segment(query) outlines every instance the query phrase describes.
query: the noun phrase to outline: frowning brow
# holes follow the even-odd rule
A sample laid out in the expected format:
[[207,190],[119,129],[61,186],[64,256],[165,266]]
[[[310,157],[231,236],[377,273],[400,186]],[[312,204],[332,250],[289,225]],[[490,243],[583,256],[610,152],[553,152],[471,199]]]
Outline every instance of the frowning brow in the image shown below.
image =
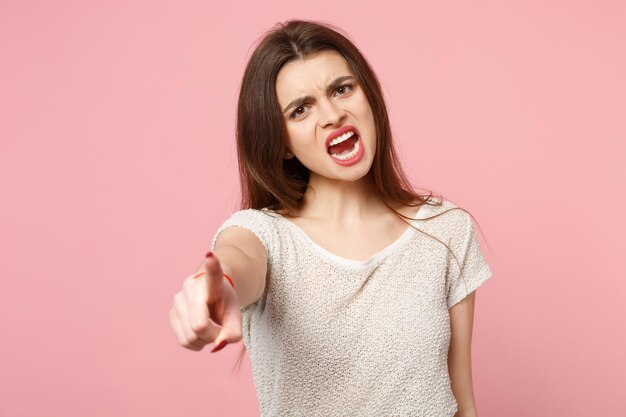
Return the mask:
[[[297,107],[308,101],[312,101],[315,99],[311,96],[305,96],[296,99],[287,105],[283,111],[285,114],[290,108]],[[338,78],[331,82],[327,88],[327,91],[330,92],[340,85],[340,84],[349,79],[354,79],[354,76],[343,76]]]

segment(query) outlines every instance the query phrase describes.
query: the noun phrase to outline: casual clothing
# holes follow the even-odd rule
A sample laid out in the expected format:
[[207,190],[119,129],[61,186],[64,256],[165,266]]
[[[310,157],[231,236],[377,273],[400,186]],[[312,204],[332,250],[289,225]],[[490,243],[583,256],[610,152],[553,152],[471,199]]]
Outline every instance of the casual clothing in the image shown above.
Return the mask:
[[492,276],[475,235],[471,217],[463,210],[453,210],[431,220],[421,220],[457,206],[444,199],[442,207],[423,205],[412,224],[424,232],[436,237],[452,249],[462,267],[462,277],[452,254],[440,242],[410,227],[393,243],[366,261],[349,260],[331,253],[312,241],[299,226],[273,211],[250,209],[235,212],[219,227],[212,241],[212,250],[220,233],[228,227],[244,227],[255,234],[267,249],[268,263],[266,287],[261,297],[254,303],[242,308],[243,340],[250,358],[262,416],[453,416],[458,407],[451,389],[447,361],[450,333],[449,309]]

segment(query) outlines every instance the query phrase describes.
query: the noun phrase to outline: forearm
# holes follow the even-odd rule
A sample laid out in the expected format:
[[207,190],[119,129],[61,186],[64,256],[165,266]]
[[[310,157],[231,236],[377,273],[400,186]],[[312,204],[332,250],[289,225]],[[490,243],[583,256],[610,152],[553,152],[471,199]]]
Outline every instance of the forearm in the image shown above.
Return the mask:
[[476,417],[477,415],[473,392],[470,351],[467,349],[462,349],[454,350],[458,347],[451,344],[450,349],[451,351],[448,359],[452,389],[457,402],[458,410],[454,417]]
[[478,416],[475,409],[474,410],[466,411],[460,412],[462,411],[457,411],[457,413],[455,413],[454,417],[478,417]]
[[451,330],[451,337],[448,356],[448,366],[452,390],[457,402],[458,410],[454,417],[476,417],[477,415],[473,392],[471,354],[471,342],[475,297],[475,292],[474,291],[450,310]]
[[[259,268],[260,262],[251,258],[247,254],[237,247],[230,245],[220,245],[215,247],[213,252],[219,261],[223,273],[227,274],[232,280],[234,284],[234,288],[241,306],[244,307],[257,301],[264,289],[265,283],[266,266],[263,268]],[[198,267],[198,272],[204,272],[204,262]]]

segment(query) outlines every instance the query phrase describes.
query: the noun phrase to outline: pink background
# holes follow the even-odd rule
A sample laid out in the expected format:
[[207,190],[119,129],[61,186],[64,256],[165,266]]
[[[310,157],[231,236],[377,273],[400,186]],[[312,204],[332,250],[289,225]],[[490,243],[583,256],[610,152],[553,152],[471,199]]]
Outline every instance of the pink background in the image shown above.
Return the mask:
[[208,248],[215,228],[237,207],[238,189],[234,140],[235,108],[240,80],[255,39],[277,22],[294,17],[325,20],[344,28],[370,61],[382,82],[396,139],[412,181],[463,206],[475,216],[484,235],[478,234],[495,277],[478,290],[473,348],[475,394],[480,416],[623,416],[626,336],[624,214],[626,199],[626,4],[622,1],[551,1],[386,2],[381,6],[323,0],[314,2],[281,1],[272,3],[137,1],[1,2],[0,9],[0,177],[1,184],[0,256],[0,416],[258,416],[258,406],[247,358],[240,374],[231,372],[241,344],[213,354],[182,349],[169,327],[168,311],[184,277],[194,271]]

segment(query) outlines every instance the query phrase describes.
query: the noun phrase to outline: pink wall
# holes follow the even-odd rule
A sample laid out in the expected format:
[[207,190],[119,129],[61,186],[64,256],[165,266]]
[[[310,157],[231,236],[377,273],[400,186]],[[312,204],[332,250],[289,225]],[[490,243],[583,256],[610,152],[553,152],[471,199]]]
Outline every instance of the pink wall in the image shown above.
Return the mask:
[[487,239],[482,245],[495,277],[478,291],[473,356],[476,399],[481,416],[626,416],[623,398],[626,273],[623,208],[626,202],[626,4],[622,1],[512,1],[388,3],[378,7],[324,0],[313,2],[284,1],[244,7],[233,2],[61,2],[5,1],[0,4],[0,183],[2,195],[0,231],[0,416],[249,416],[259,414],[248,361],[238,375],[231,372],[240,344],[213,354],[182,349],[168,326],[168,311],[184,277],[194,271],[209,246],[214,229],[237,207],[237,174],[233,135],[238,84],[253,41],[276,22],[292,17],[327,20],[344,28],[363,50],[380,77],[389,104],[394,132],[410,175],[417,185],[438,191],[474,214]]

